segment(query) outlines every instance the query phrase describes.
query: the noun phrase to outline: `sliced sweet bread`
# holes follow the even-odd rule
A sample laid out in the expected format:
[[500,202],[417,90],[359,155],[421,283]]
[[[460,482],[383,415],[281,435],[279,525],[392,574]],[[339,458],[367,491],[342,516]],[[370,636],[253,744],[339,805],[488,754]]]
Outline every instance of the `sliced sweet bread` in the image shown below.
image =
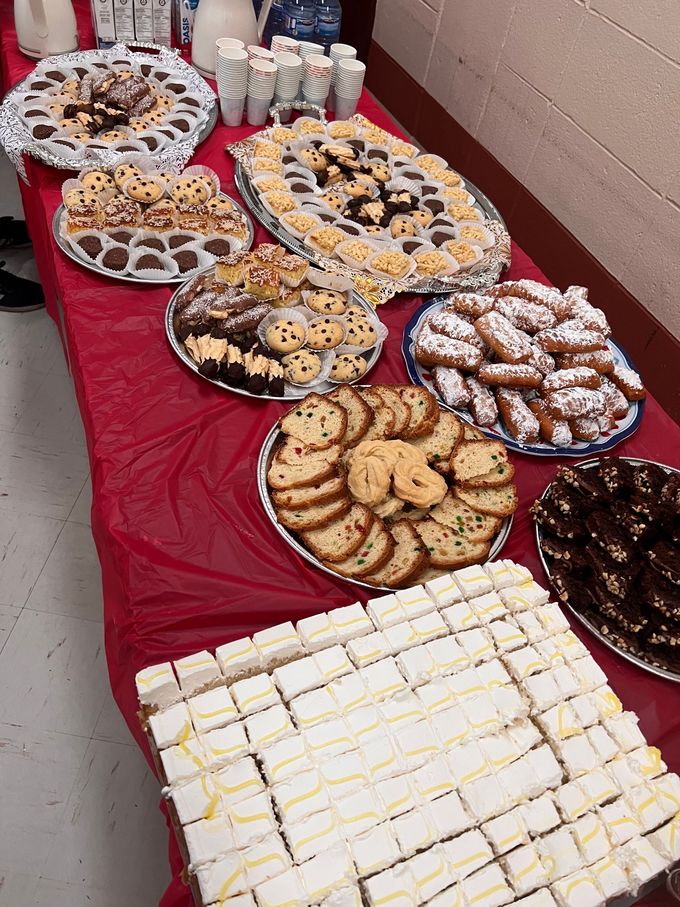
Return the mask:
[[475,488],[480,488],[495,487],[505,485],[512,481],[515,473],[515,469],[512,463],[508,461],[499,464],[483,475],[473,476],[463,481],[459,481],[458,484],[464,487]]
[[396,419],[394,411],[385,402],[374,388],[365,388],[360,391],[361,395],[364,400],[371,408],[374,414],[374,419],[361,439],[362,441],[373,440],[386,440],[393,437],[394,427]]
[[374,411],[353,386],[346,384],[340,384],[326,396],[341,405],[347,412],[347,425],[345,434],[343,438],[343,444],[348,447],[353,446],[362,440],[374,418]]
[[404,433],[405,438],[414,438],[426,435],[433,431],[439,419],[441,410],[437,401],[433,394],[424,387],[412,385],[396,385],[396,389],[411,411],[411,417],[408,425]]
[[427,582],[438,578],[448,573],[448,571],[444,569],[434,567],[428,562],[424,569],[411,579],[410,585],[419,584],[423,584]]
[[316,557],[325,562],[335,563],[344,561],[357,551],[366,539],[373,523],[374,517],[371,511],[366,505],[357,502],[353,505],[348,513],[321,528],[302,532],[301,537],[305,544]]
[[395,437],[401,437],[407,428],[410,422],[411,414],[410,406],[404,401],[399,393],[394,386],[388,385],[376,385],[375,389],[379,395],[395,413],[395,423],[393,431]]
[[326,461],[309,462],[298,465],[292,465],[283,463],[274,456],[267,474],[268,486],[276,491],[280,491],[311,486],[329,479],[335,474],[336,468],[333,464]]
[[275,507],[301,510],[327,503],[343,497],[346,493],[346,471],[340,464],[334,475],[324,481],[315,483],[309,486],[282,491],[274,492],[271,497]]
[[374,517],[369,533],[365,540],[351,556],[341,561],[328,562],[326,566],[346,577],[353,578],[362,578],[366,575],[381,569],[391,558],[395,545],[393,537],[379,517]]
[[475,542],[464,539],[450,528],[429,518],[414,523],[415,528],[426,546],[432,566],[442,568],[456,568],[485,561],[490,548],[489,542]]
[[347,412],[341,405],[326,397],[315,393],[310,393],[279,420],[283,432],[301,441],[314,450],[324,450],[343,440],[347,425]]
[[465,503],[482,514],[487,514],[494,517],[505,518],[514,513],[517,509],[519,502],[515,488],[512,483],[504,486],[485,488],[457,488],[457,494]]
[[484,475],[500,463],[508,463],[507,451],[502,441],[485,440],[483,441],[462,441],[453,452],[449,464],[452,477],[457,481],[463,482],[477,476]]
[[462,421],[453,413],[443,411],[433,431],[426,435],[410,439],[409,442],[415,447],[423,451],[427,457],[429,464],[439,471],[447,473],[449,469],[449,462],[452,452],[462,440],[464,428]]
[[276,450],[276,456],[279,462],[291,465],[299,465],[309,462],[327,462],[335,466],[339,461],[344,449],[338,444],[334,444],[325,449],[315,450],[291,435],[285,435]]
[[472,424],[465,422],[464,425],[463,440],[486,440],[486,437],[482,431]]
[[502,520],[479,512],[475,510],[457,496],[454,490],[449,490],[443,501],[431,510],[429,516],[436,521],[456,531],[460,538],[476,543],[490,540],[498,531]]
[[395,544],[391,558],[380,570],[362,577],[365,582],[380,586],[388,586],[392,588],[401,588],[410,585],[429,563],[429,559],[421,539],[410,520],[401,519],[391,524],[389,528]]
[[349,495],[344,496],[332,501],[316,505],[303,509],[277,508],[277,521],[291,530],[298,532],[320,528],[327,525],[332,521],[342,516],[349,511],[352,505],[352,500]]

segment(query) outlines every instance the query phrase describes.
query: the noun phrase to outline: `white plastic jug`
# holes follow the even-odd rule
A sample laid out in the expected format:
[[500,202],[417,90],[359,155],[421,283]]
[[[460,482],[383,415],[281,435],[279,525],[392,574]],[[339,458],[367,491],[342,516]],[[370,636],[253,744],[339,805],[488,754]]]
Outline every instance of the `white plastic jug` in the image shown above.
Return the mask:
[[194,17],[192,43],[192,63],[202,76],[215,79],[215,42],[218,38],[229,37],[240,39],[246,46],[260,43],[271,6],[272,0],[265,0],[258,19],[256,19],[252,0],[200,0]]
[[48,56],[71,52],[78,49],[79,41],[76,19],[71,0],[14,0],[14,16],[19,48],[25,54],[34,59],[41,59]]

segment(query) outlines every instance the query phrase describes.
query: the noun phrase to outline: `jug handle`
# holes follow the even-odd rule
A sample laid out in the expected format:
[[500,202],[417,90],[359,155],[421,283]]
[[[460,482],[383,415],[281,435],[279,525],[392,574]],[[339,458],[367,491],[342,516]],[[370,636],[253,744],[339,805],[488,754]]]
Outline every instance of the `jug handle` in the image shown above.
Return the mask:
[[29,5],[35,28],[37,33],[40,38],[46,38],[48,33],[48,27],[45,9],[45,0],[29,0]]
[[264,31],[271,8],[273,0],[264,0],[257,23],[257,28],[258,40],[261,44],[263,37]]

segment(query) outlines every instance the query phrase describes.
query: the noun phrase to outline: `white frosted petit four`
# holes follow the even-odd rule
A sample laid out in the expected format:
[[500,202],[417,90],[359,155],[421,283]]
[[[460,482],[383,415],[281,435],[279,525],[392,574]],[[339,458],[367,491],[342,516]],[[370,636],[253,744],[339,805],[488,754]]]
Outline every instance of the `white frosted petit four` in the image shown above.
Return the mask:
[[381,712],[374,705],[370,705],[351,711],[346,717],[346,722],[348,727],[355,738],[358,744],[362,747],[372,740],[378,738],[382,738],[385,734],[385,725],[383,724]]
[[370,907],[382,907],[387,904],[391,907],[413,907],[417,902],[415,880],[407,865],[403,862],[365,880],[365,890]]
[[301,863],[343,841],[334,812],[329,808],[308,816],[296,822],[286,824],[284,832],[294,859],[296,863]]
[[464,895],[461,884],[454,884],[431,899],[428,903],[428,907],[465,907]]
[[353,882],[356,878],[356,871],[348,847],[344,843],[335,846],[300,865],[299,869],[306,891],[309,903],[317,903],[321,899]]
[[334,756],[354,750],[357,746],[357,740],[346,720],[341,718],[337,718],[320,723],[303,731],[303,739],[309,756],[317,763]]
[[513,810],[491,819],[482,825],[481,829],[487,839],[491,844],[496,855],[501,855],[521,845],[529,842],[529,836],[519,808]]
[[670,861],[674,862],[680,859],[680,813],[675,818],[652,833],[648,837],[657,851]]
[[532,611],[526,610],[524,611],[514,611],[513,617],[519,627],[527,638],[529,644],[535,645],[537,649],[546,659],[546,661],[551,662],[553,658],[557,659],[562,657],[559,652],[559,648],[553,639],[546,639],[546,632],[543,626]]
[[456,633],[479,626],[479,618],[468,601],[462,601],[446,608],[441,612],[447,624],[452,632]]
[[625,893],[629,887],[627,876],[615,861],[614,856],[610,855],[595,863],[589,867],[605,899],[609,900]]
[[435,845],[429,849],[413,856],[406,861],[415,879],[418,903],[422,903],[429,900],[454,882],[453,876],[447,862],[445,853],[441,845]]
[[321,613],[301,619],[296,625],[296,631],[306,651],[312,653],[339,643],[337,634],[328,613]]
[[481,567],[491,580],[496,591],[506,588],[514,583],[513,573],[505,561],[489,561]]
[[515,907],[557,907],[556,901],[548,889],[544,888],[514,902]]
[[429,805],[421,805],[416,809],[398,816],[391,820],[392,827],[397,837],[402,854],[408,856],[429,846],[436,841],[438,834]]
[[222,675],[214,655],[205,650],[198,652],[174,662],[174,666],[182,692],[187,696],[193,695],[214,684],[222,681]]
[[535,608],[533,612],[550,637],[565,632],[570,629],[568,621],[561,610],[558,604],[554,602],[547,602]]
[[644,837],[637,837],[625,844],[615,855],[615,859],[626,871],[629,877],[633,882],[635,889],[641,887],[667,869],[668,861],[658,852],[650,841]]
[[522,680],[538,672],[545,671],[549,665],[546,662],[534,647],[530,646],[522,648],[505,654],[503,658],[504,663],[513,677],[517,680]]
[[647,742],[638,725],[639,719],[635,713],[631,712],[624,712],[605,719],[604,724],[607,731],[615,741],[620,751],[624,753],[627,753],[641,746],[645,746]]
[[388,727],[394,731],[398,728],[424,720],[427,716],[426,711],[422,703],[414,693],[408,689],[384,701],[377,706],[382,719]]
[[304,654],[302,643],[291,621],[287,621],[278,625],[254,633],[252,638],[264,665],[269,667],[289,661]]
[[401,727],[394,731],[393,735],[408,769],[412,771],[432,759],[441,752],[438,742],[428,722],[420,721],[415,724]]
[[329,612],[330,619],[340,642],[344,643],[352,639],[371,633],[374,629],[372,622],[359,602],[351,605],[337,608]]
[[197,867],[215,860],[221,855],[235,849],[235,841],[231,825],[225,813],[219,812],[209,819],[203,819],[185,826],[183,831],[190,862],[189,867],[191,871],[195,871]]
[[477,736],[483,736],[497,733],[501,728],[501,718],[490,694],[484,692],[472,698],[462,698],[461,706],[472,732]]
[[419,698],[430,715],[432,715],[458,705],[458,699],[456,695],[449,685],[450,678],[437,678],[431,682],[415,689],[415,694]]
[[232,851],[211,862],[197,868],[196,877],[204,904],[210,904],[221,901],[228,897],[247,891],[248,887],[245,871],[241,854],[236,851]]
[[159,753],[167,785],[171,785],[178,781],[192,777],[209,766],[210,762],[200,741],[196,738],[190,738]]
[[456,638],[459,643],[464,649],[473,663],[483,662],[494,658],[496,653],[491,636],[487,631],[481,628],[468,629],[457,634]]
[[[529,602],[532,609],[536,609],[540,606],[548,602],[550,597],[549,592],[542,587],[531,578],[516,584],[517,587],[524,598]],[[570,628],[567,622],[566,629]]]
[[613,845],[618,846],[625,843],[632,838],[642,833],[642,828],[633,809],[623,797],[613,802],[598,808],[599,815],[604,824],[609,837]]
[[216,658],[223,676],[230,682],[261,671],[262,667],[262,659],[255,645],[248,636],[225,644],[216,649]]
[[418,585],[404,590],[398,590],[395,594],[403,609],[409,619],[425,614],[435,609],[435,603],[427,593],[422,585]]
[[584,867],[579,851],[569,830],[563,827],[552,832],[540,839],[537,844],[542,863],[547,872],[551,882],[571,874]]
[[427,643],[426,647],[436,666],[439,675],[446,675],[464,669],[470,662],[469,657],[465,651],[456,641],[452,636],[446,636]]
[[530,710],[526,701],[519,691],[514,686],[500,686],[492,688],[490,694],[495,706],[503,718],[505,723],[522,722],[529,714]]
[[600,725],[595,725],[585,730],[587,738],[597,755],[601,765],[617,756],[620,751],[618,746],[603,727]]
[[448,628],[440,613],[436,611],[432,611],[427,614],[410,619],[411,626],[417,634],[420,643],[426,643],[448,634]]
[[346,647],[347,652],[352,662],[356,667],[360,668],[386,657],[393,652],[384,634],[380,631],[376,631],[365,636],[349,641]]
[[581,641],[571,629],[558,634],[554,637],[555,643],[559,646],[564,658],[568,662],[581,658],[589,654],[589,650]]
[[392,593],[383,596],[371,599],[366,604],[366,610],[374,624],[376,629],[381,630],[406,620],[406,614],[396,596]]
[[466,810],[459,795],[455,790],[429,802],[429,809],[440,839],[451,837],[471,827],[475,822]]
[[519,759],[499,769],[496,775],[498,781],[505,794],[508,804],[514,807],[531,797],[537,797],[545,791],[545,786],[539,779],[529,762],[526,755]]
[[507,608],[497,592],[493,591],[470,599],[469,602],[481,625],[488,625],[493,621],[504,617],[507,613]]
[[513,582],[516,584],[523,584],[533,579],[533,575],[529,569],[523,565],[519,564],[508,559],[504,559],[503,563],[508,567],[513,577]]
[[148,719],[149,729],[153,737],[154,742],[158,750],[162,750],[185,741],[194,736],[194,732],[189,711],[185,702],[179,702],[163,711],[152,714]]
[[562,783],[563,777],[563,771],[551,749],[547,744],[543,745],[531,750],[523,757],[537,775],[540,783],[547,789],[555,789]]
[[313,659],[316,666],[326,683],[353,672],[354,668],[348,657],[344,648],[339,645],[334,645],[330,647],[314,653]]
[[571,781],[558,787],[554,792],[555,800],[562,814],[566,821],[573,821],[582,815],[590,809],[592,805],[590,798],[578,781]]
[[292,867],[291,861],[282,838],[279,834],[275,832],[267,836],[260,841],[246,848],[241,852],[248,885],[252,888],[288,870]]
[[570,778],[575,778],[599,766],[601,762],[596,752],[584,733],[564,740],[555,744],[562,762]]
[[406,688],[407,684],[399,670],[396,661],[392,658],[386,658],[380,661],[361,669],[359,674],[364,683],[369,694],[378,702]]
[[448,750],[463,742],[472,735],[470,727],[461,708],[457,705],[430,716],[430,723],[437,739],[443,749]]
[[483,737],[479,742],[480,747],[494,771],[498,771],[518,759],[521,754],[509,735],[505,731],[500,733]]
[[581,727],[585,728],[597,723],[600,718],[599,712],[593,700],[593,694],[587,693],[578,695],[570,700],[570,704],[576,714]]
[[490,773],[490,767],[486,758],[478,743],[474,741],[469,741],[453,748],[449,752],[449,763],[459,788],[481,777]]
[[357,870],[361,876],[370,876],[398,862],[401,856],[398,842],[389,822],[384,822],[349,840],[349,846]]
[[424,584],[425,590],[435,603],[438,608],[443,608],[458,601],[462,600],[463,596],[460,588],[451,574],[445,574],[445,575],[429,580]]
[[661,752],[657,747],[649,746],[644,746],[630,752],[628,757],[640,772],[644,778],[650,779],[667,772],[667,766],[661,757]]
[[438,676],[438,669],[435,661],[425,645],[420,645],[400,653],[395,658],[400,671],[412,688],[425,684]]
[[595,813],[589,812],[574,822],[569,828],[585,863],[589,865],[607,856],[611,850],[611,845],[603,824]]
[[221,801],[215,784],[211,775],[201,775],[177,786],[168,792],[168,797],[172,801],[181,825],[188,825],[203,819],[210,819],[221,812]]
[[231,688],[231,694],[241,714],[248,715],[258,711],[281,703],[281,698],[268,674],[263,673],[234,683]]
[[454,790],[456,783],[445,755],[441,754],[435,755],[424,764],[413,771],[411,777],[414,788],[423,801],[431,801]]
[[448,687],[458,699],[475,698],[487,692],[486,686],[481,679],[475,668],[469,668],[447,678],[446,683]]
[[334,805],[341,831],[346,838],[354,837],[381,823],[387,818],[385,809],[376,794],[374,789],[369,787],[335,801]]
[[406,770],[406,764],[401,752],[393,738],[384,734],[362,745],[362,753],[366,767],[369,771],[374,783],[380,780],[391,777]]
[[498,592],[499,596],[505,605],[508,611],[514,614],[521,611],[527,610],[531,610],[532,606],[529,600],[523,593],[521,589],[518,585],[513,585],[506,587]]
[[572,670],[565,663],[551,668],[550,672],[558,687],[563,698],[570,698],[579,694],[580,690],[580,683]]
[[[479,824],[506,811],[512,804],[498,777],[492,774],[469,782],[462,787],[461,791],[463,799],[468,810]],[[506,770],[513,767],[508,766]]]
[[639,765],[625,755],[621,755],[608,763],[604,768],[621,791],[636,785],[645,780]]
[[528,642],[527,638],[523,632],[515,625],[505,620],[494,620],[487,626],[490,632],[497,650],[502,653],[526,646]]
[[283,907],[307,903],[306,891],[297,869],[292,869],[266,882],[262,883],[255,888],[255,894],[259,907]]
[[464,895],[468,903],[472,904],[476,907],[501,907],[512,902],[514,898],[514,893],[508,884],[502,871],[498,865],[492,864],[487,866],[465,879],[461,883]]
[[597,768],[579,777],[578,781],[580,786],[585,793],[591,805],[600,805],[618,796],[619,792],[618,786],[606,770],[602,768]]
[[369,785],[370,781],[369,774],[359,753],[355,751],[334,756],[321,762],[319,766],[319,772],[328,791],[332,801],[352,793],[358,789]]
[[480,565],[474,565],[454,571],[452,575],[456,581],[465,599],[471,599],[492,591],[494,587],[492,581]]
[[680,813],[680,777],[674,773],[669,773],[653,780],[651,785],[659,801],[665,820],[676,813]]
[[605,684],[589,693],[593,706],[597,709],[600,719],[604,721],[614,716],[623,712],[623,706],[620,700],[609,686]]
[[393,777],[377,781],[374,786],[376,792],[385,809],[387,816],[391,818],[410,811],[418,806],[420,802],[412,783],[407,775],[398,775]]
[[222,800],[227,807],[250,797],[264,790],[264,784],[256,764],[252,757],[247,757],[227,766],[212,775]]
[[300,771],[313,767],[305,746],[303,735],[297,735],[279,741],[260,751],[258,755],[268,782],[272,784]]
[[519,847],[506,855],[500,860],[508,880],[516,894],[520,896],[527,894],[549,883],[549,876],[541,861],[538,851],[534,845],[530,843]]
[[217,687],[186,700],[193,725],[197,732],[205,732],[227,724],[238,718],[238,711],[227,688],[223,687]]
[[665,816],[652,782],[646,782],[623,792],[624,796],[631,807],[644,832],[648,832],[659,826],[664,821]]
[[272,795],[276,804],[279,815],[284,824],[291,824],[315,812],[329,808],[330,804],[328,792],[321,775],[317,769],[313,769],[298,774],[275,785],[272,789]]
[[216,729],[200,736],[200,741],[206,755],[206,759],[209,765],[216,766],[230,763],[242,758],[250,753],[250,745],[243,726],[239,723],[235,723],[222,728]]
[[289,708],[293,715],[295,722],[300,729],[305,729],[319,723],[339,716],[341,712],[340,707],[327,686],[301,695],[289,703]]
[[524,754],[542,740],[540,733],[530,719],[524,719],[516,722],[507,728],[507,732],[520,752]]
[[582,869],[558,881],[550,887],[560,907],[602,907],[604,900],[596,878],[590,870]]
[[325,898],[321,903],[321,907],[363,907],[363,901],[360,887],[357,884],[345,886],[334,891]]
[[607,683],[607,677],[592,656],[588,655],[580,659],[575,660],[571,662],[571,666],[580,683],[582,692],[590,692]]
[[531,675],[520,681],[520,688],[530,701],[534,712],[544,712],[562,700],[562,694],[554,677],[552,671],[544,671],[540,673]]
[[518,808],[523,821],[529,833],[533,837],[544,834],[560,825],[560,816],[556,808],[553,796],[549,791],[536,798],[520,805]]
[[277,667],[272,673],[272,677],[284,701],[287,702],[303,693],[323,685],[325,681],[319,669],[315,660],[311,655]]
[[[389,660],[385,659],[383,661],[374,663],[359,671],[334,680],[327,688],[336,703],[341,714],[350,712],[355,709],[371,704],[373,700],[372,693],[366,680],[366,676],[374,676],[373,671],[380,678],[386,676],[380,672],[380,666],[384,664]],[[400,674],[399,676],[402,686],[407,686]],[[392,691],[385,695],[391,695]]]
[[420,644],[420,640],[416,632],[409,621],[405,621],[400,623],[393,625],[383,631],[385,639],[392,653],[396,654],[416,646]]
[[563,702],[537,716],[536,720],[550,739],[560,741],[583,732],[575,712],[569,703]]
[[180,701],[182,696],[177,680],[170,663],[166,662],[145,668],[136,674],[135,679],[138,698],[141,704],[153,708],[161,709],[166,708]]
[[295,734],[296,730],[285,707],[281,705],[277,705],[263,711],[251,715],[244,720],[244,724],[248,738],[253,749],[258,751],[274,743],[281,738]]

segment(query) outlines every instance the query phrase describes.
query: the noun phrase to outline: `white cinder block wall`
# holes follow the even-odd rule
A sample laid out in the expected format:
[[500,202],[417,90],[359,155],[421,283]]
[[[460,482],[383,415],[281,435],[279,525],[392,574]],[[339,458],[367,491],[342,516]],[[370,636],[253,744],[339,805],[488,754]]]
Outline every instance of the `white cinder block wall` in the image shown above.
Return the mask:
[[680,0],[378,0],[374,39],[510,171],[587,247],[591,253],[677,337],[680,333]]

